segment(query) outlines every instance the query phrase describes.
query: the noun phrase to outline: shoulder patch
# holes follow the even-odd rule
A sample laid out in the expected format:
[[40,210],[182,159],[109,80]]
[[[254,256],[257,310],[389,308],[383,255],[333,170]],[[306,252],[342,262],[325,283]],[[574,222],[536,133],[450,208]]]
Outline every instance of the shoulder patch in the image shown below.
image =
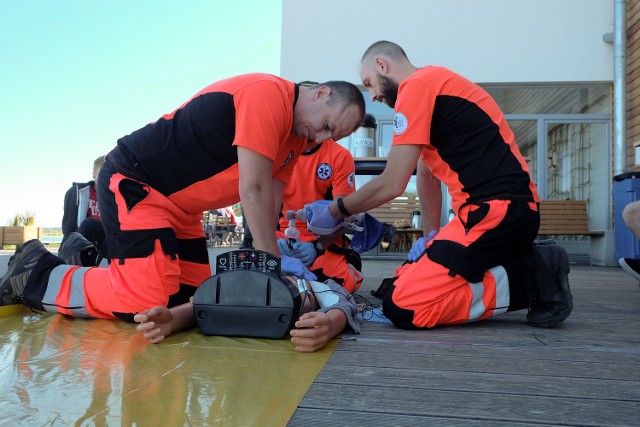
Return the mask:
[[400,135],[405,132],[408,126],[408,121],[406,117],[403,113],[399,112],[396,112],[394,116],[394,132],[396,135]]
[[331,165],[327,163],[322,163],[317,167],[316,174],[317,178],[323,181],[327,181],[331,177],[333,173]]
[[347,182],[350,188],[354,188],[355,184],[355,172],[351,172],[348,176],[347,178]]

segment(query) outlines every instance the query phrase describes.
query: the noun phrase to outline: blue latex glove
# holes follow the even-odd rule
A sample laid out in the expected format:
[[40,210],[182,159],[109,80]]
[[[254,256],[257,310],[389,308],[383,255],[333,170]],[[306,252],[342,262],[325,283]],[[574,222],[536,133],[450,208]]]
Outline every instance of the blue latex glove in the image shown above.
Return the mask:
[[302,242],[298,241],[293,244],[293,251],[290,255],[300,260],[304,265],[308,267],[313,263],[317,256],[313,243],[309,242]]
[[291,256],[291,249],[289,248],[287,239],[283,238],[278,238],[277,242],[281,256]]
[[320,235],[327,234],[331,234],[331,232],[327,233],[320,233],[317,231],[328,230],[335,230],[344,220],[338,220],[333,217],[329,211],[329,206],[334,202],[329,200],[318,200],[304,206],[306,212],[308,229],[313,232]]
[[420,237],[413,245],[411,249],[408,254],[407,259],[412,262],[416,260],[424,251],[428,242],[434,238],[437,233],[437,230],[431,230],[427,236]]
[[308,270],[302,263],[299,259],[288,256],[281,256],[281,270],[291,275],[296,277],[315,281],[317,280],[317,276]]

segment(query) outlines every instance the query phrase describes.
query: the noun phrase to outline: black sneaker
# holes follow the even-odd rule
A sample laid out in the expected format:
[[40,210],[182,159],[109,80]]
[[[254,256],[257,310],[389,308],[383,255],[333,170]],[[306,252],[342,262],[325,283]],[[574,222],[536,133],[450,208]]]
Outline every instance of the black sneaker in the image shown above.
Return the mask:
[[552,240],[534,241],[533,256],[533,272],[536,291],[536,299],[532,305],[527,316],[528,323],[533,326],[543,328],[555,326],[564,321],[571,314],[573,307],[573,299],[569,287],[568,274],[570,270],[567,252]]
[[9,260],[7,273],[0,280],[0,305],[4,305],[17,304],[21,303],[25,286],[32,271],[42,256],[49,252],[39,240],[34,239],[26,242],[18,247],[15,253]]
[[82,258],[82,253],[87,250],[91,249],[95,249],[95,245],[85,238],[81,233],[75,232],[71,232],[63,237],[58,253],[58,255],[67,265],[83,265]]
[[636,259],[628,258],[620,258],[618,262],[622,268],[624,270],[630,275],[637,280],[640,281],[640,260]]

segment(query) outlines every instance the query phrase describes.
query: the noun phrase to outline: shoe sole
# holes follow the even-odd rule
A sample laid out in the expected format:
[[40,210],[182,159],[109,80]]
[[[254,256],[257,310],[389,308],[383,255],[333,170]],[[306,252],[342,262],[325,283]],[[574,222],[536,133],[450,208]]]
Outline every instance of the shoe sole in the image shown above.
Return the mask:
[[[47,250],[44,246],[40,241],[36,239],[32,239],[19,246],[14,255],[12,260],[9,261],[8,265],[8,269],[5,275],[0,280],[0,289],[4,289],[5,284],[10,280],[17,265],[21,264],[22,260],[41,248]],[[0,298],[0,305],[2,305],[2,301]]]
[[561,311],[559,315],[555,318],[544,321],[536,322],[528,321],[529,325],[539,328],[548,328],[556,326],[561,323],[568,318],[571,313],[573,309],[573,306],[570,306]]
[[622,269],[634,278],[639,281],[640,281],[640,274],[639,274],[630,266],[626,263],[625,258],[620,258],[618,261]]

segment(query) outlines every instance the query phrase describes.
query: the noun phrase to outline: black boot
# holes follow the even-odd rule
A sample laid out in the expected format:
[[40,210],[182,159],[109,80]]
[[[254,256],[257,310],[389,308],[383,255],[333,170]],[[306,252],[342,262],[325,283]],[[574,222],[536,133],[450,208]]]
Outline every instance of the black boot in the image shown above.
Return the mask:
[[566,251],[552,240],[534,241],[532,265],[536,296],[527,316],[528,323],[535,327],[553,327],[565,320],[571,314],[573,307],[573,300],[568,281],[569,266],[568,257]]
[[71,232],[64,236],[57,255],[68,265],[93,266],[97,266],[98,264],[97,255],[95,245],[88,240],[81,234],[77,232]]

